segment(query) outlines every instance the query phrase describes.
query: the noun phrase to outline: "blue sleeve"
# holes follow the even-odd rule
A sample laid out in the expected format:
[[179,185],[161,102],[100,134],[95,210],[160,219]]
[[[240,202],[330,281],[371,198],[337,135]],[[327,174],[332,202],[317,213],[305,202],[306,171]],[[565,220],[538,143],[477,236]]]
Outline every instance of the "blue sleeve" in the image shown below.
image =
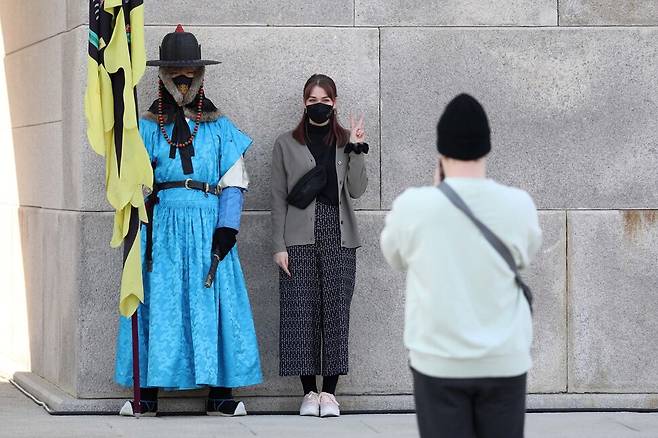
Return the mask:
[[249,148],[253,142],[251,138],[238,129],[227,117],[221,117],[217,122],[219,125],[221,145],[220,152],[220,178],[242,157]]
[[222,191],[219,197],[219,208],[217,228],[226,227],[239,231],[241,215],[244,199],[242,189],[235,187],[228,187]]
[[139,131],[146,149],[149,156],[150,161],[153,161],[154,158],[153,153],[154,145],[156,138],[154,134],[159,126],[154,122],[143,118],[139,120]]

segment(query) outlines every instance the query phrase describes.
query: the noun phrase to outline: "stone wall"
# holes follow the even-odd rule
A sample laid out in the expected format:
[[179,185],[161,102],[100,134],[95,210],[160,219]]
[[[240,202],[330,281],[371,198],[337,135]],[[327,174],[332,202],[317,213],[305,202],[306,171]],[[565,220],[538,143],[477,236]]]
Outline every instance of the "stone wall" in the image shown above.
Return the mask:
[[[404,306],[403,277],[386,268],[377,244],[386,211],[403,188],[431,182],[436,121],[444,105],[458,92],[470,92],[482,100],[490,115],[493,133],[492,176],[531,192],[539,208],[546,241],[528,276],[537,296],[535,358],[529,386],[531,408],[658,407],[658,373],[651,357],[656,353],[658,258],[657,187],[658,8],[653,0],[615,3],[611,0],[401,1],[388,0],[270,1],[146,0],[148,56],[156,57],[159,40],[179,22],[199,36],[205,57],[222,60],[222,65],[208,68],[207,93],[256,143],[246,159],[253,179],[239,242],[260,341],[266,384],[243,391],[254,410],[295,410],[299,384],[295,379],[278,377],[278,301],[276,277],[269,250],[269,155],[276,135],[293,127],[301,112],[301,88],[308,75],[319,71],[333,76],[339,87],[339,114],[365,112],[371,153],[367,156],[370,188],[357,205],[363,238],[352,318],[351,349],[352,372],[338,385],[346,409],[413,409],[409,371],[401,338]],[[82,100],[86,78],[86,1],[47,1],[0,2],[20,208],[20,223],[31,346],[31,373],[17,374],[16,380],[61,410],[111,410],[129,393],[111,383],[121,252],[109,249],[112,215],[103,192],[103,160],[92,152],[85,139]],[[149,70],[138,93],[142,107],[154,98],[156,70]],[[190,399],[171,399],[170,409],[199,409],[198,393]]]

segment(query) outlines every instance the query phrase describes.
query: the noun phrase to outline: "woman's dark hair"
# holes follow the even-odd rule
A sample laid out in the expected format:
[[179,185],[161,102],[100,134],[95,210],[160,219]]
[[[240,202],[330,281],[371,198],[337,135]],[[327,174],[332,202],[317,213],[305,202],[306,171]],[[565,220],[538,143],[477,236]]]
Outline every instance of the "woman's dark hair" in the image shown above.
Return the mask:
[[[307,81],[303,90],[304,103],[309,97],[312,89],[317,86],[323,89],[334,102],[337,96],[337,91],[335,83],[330,77],[322,74],[313,74]],[[325,140],[328,145],[336,144],[337,147],[343,147],[349,142],[349,132],[341,126],[336,115],[335,109],[330,118],[330,127],[329,132]],[[294,130],[292,136],[301,144],[306,144],[306,125],[308,117],[305,111],[300,122]]]

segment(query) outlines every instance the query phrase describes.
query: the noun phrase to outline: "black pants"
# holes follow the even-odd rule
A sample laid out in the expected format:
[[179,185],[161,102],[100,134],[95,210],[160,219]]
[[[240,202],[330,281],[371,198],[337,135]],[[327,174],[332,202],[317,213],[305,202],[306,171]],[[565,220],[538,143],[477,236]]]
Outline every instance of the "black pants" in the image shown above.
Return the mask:
[[417,418],[421,438],[523,438],[524,432],[526,389],[526,374],[509,378],[452,379],[429,377],[412,369]]

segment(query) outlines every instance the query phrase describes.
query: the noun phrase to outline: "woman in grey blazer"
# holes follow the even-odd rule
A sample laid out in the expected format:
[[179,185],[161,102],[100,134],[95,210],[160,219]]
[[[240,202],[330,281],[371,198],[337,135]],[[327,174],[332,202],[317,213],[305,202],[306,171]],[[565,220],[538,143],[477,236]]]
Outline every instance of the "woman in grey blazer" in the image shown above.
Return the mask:
[[[279,136],[274,145],[272,160],[272,220],[274,261],[280,267],[280,375],[285,376],[300,376],[305,394],[300,409],[300,415],[329,417],[340,415],[339,405],[334,396],[339,376],[348,373],[348,343],[350,306],[354,289],[356,265],[356,249],[360,244],[352,200],[361,196],[365,192],[368,182],[364,157],[368,150],[365,138],[363,117],[357,121],[350,119],[350,131],[341,127],[336,116],[336,86],[332,79],[324,75],[313,75],[304,86],[304,115],[296,128]],[[326,184],[317,188],[314,199],[304,208],[288,203],[288,196],[299,180],[318,165],[326,175]],[[324,376],[322,391],[318,395],[316,375]]]

